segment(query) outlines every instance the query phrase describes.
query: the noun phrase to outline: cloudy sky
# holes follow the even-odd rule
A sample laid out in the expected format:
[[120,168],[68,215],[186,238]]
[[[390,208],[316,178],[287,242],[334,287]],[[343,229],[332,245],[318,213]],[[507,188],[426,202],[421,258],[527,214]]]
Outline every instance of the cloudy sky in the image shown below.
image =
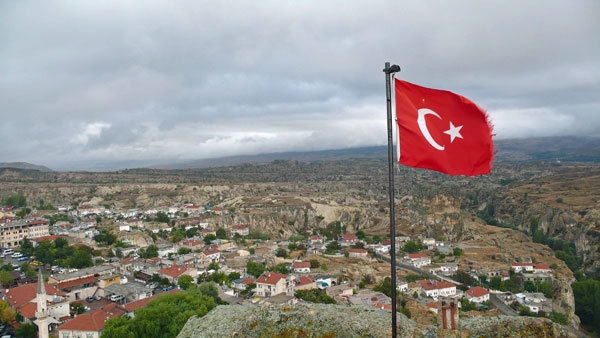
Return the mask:
[[386,60],[401,66],[399,78],[425,86],[450,90],[468,97],[487,109],[495,126],[496,139],[536,136],[569,135],[600,136],[600,1],[377,1],[268,1],[6,1],[0,3],[0,162],[26,161],[60,170],[94,168],[101,164],[137,160],[187,160],[244,154],[331,149],[386,144],[385,78],[382,69]]

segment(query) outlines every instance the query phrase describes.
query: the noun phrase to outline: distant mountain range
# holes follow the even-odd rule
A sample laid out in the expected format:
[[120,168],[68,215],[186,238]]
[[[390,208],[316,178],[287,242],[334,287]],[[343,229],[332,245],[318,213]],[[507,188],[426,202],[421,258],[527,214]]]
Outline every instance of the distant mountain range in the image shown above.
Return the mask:
[[[591,162],[600,163],[600,138],[568,137],[548,137],[546,138],[532,138],[499,140],[495,141],[496,151],[495,160],[501,162],[538,161],[585,162]],[[308,162],[346,159],[351,158],[387,158],[387,146],[366,147],[306,152],[287,152],[266,154],[205,159],[153,166],[150,168],[159,169],[191,169],[237,165],[244,163],[259,163],[270,162],[274,160],[294,160]]]
[[[368,147],[315,151],[273,153],[254,155],[245,155],[186,161],[158,161],[147,160],[135,162],[122,161],[118,162],[94,163],[95,167],[86,170],[99,171],[112,171],[127,168],[146,168],[172,170],[177,169],[197,169],[213,167],[232,166],[247,163],[265,163],[277,160],[294,160],[306,162],[337,160],[356,158],[387,158],[387,146],[373,146]],[[541,161],[572,162],[585,162],[600,163],[600,138],[584,137],[570,137],[553,137],[495,140],[496,151],[495,160],[501,162]],[[13,162],[9,163],[0,163],[0,168],[9,168],[35,170],[42,172],[52,172],[53,170],[44,166],[21,162]]]
[[25,162],[0,162],[0,168],[24,169],[29,170],[36,170],[42,172],[53,172],[53,170],[45,166],[32,164]]

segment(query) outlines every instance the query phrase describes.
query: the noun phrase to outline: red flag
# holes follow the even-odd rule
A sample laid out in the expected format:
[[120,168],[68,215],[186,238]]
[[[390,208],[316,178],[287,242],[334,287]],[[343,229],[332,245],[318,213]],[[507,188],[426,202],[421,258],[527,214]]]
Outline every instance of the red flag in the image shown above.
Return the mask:
[[493,155],[492,128],[486,113],[470,100],[464,97],[451,92],[422,87],[411,83],[395,79],[396,118],[399,127],[400,149],[399,163],[413,167],[430,169],[452,175],[461,175],[472,176],[490,173]]

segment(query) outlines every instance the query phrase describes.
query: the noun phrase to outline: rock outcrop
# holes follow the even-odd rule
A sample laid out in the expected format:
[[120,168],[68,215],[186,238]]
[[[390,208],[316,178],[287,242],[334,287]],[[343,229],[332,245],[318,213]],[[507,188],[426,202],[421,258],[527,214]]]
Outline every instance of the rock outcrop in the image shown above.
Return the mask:
[[[253,306],[235,305],[219,306],[202,318],[194,317],[190,318],[177,338],[216,337],[342,337],[346,338],[357,337],[391,338],[391,312],[361,306],[349,307],[333,305],[309,304],[292,306],[286,305],[277,305]],[[419,328],[416,323],[399,312],[397,316],[398,337],[548,337],[576,337],[565,328],[548,320],[529,317],[511,317],[505,316],[466,318],[461,319],[459,331],[443,331],[433,326]]]

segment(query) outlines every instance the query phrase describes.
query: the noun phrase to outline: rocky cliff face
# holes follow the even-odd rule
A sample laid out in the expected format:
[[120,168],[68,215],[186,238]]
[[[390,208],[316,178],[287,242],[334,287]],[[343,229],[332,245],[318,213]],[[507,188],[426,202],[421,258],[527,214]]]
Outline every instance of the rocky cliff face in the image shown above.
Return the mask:
[[[361,306],[351,307],[332,305],[309,304],[311,305],[279,306],[245,306],[241,305],[219,306],[201,318],[194,317],[190,318],[177,338],[208,337],[342,337],[346,338],[357,337],[391,338],[391,312]],[[398,337],[518,337],[576,337],[565,328],[548,320],[528,317],[514,317],[500,316],[492,317],[460,318],[460,328],[455,331],[441,330],[433,325],[419,328],[415,322],[398,312],[397,317],[397,329]]]

